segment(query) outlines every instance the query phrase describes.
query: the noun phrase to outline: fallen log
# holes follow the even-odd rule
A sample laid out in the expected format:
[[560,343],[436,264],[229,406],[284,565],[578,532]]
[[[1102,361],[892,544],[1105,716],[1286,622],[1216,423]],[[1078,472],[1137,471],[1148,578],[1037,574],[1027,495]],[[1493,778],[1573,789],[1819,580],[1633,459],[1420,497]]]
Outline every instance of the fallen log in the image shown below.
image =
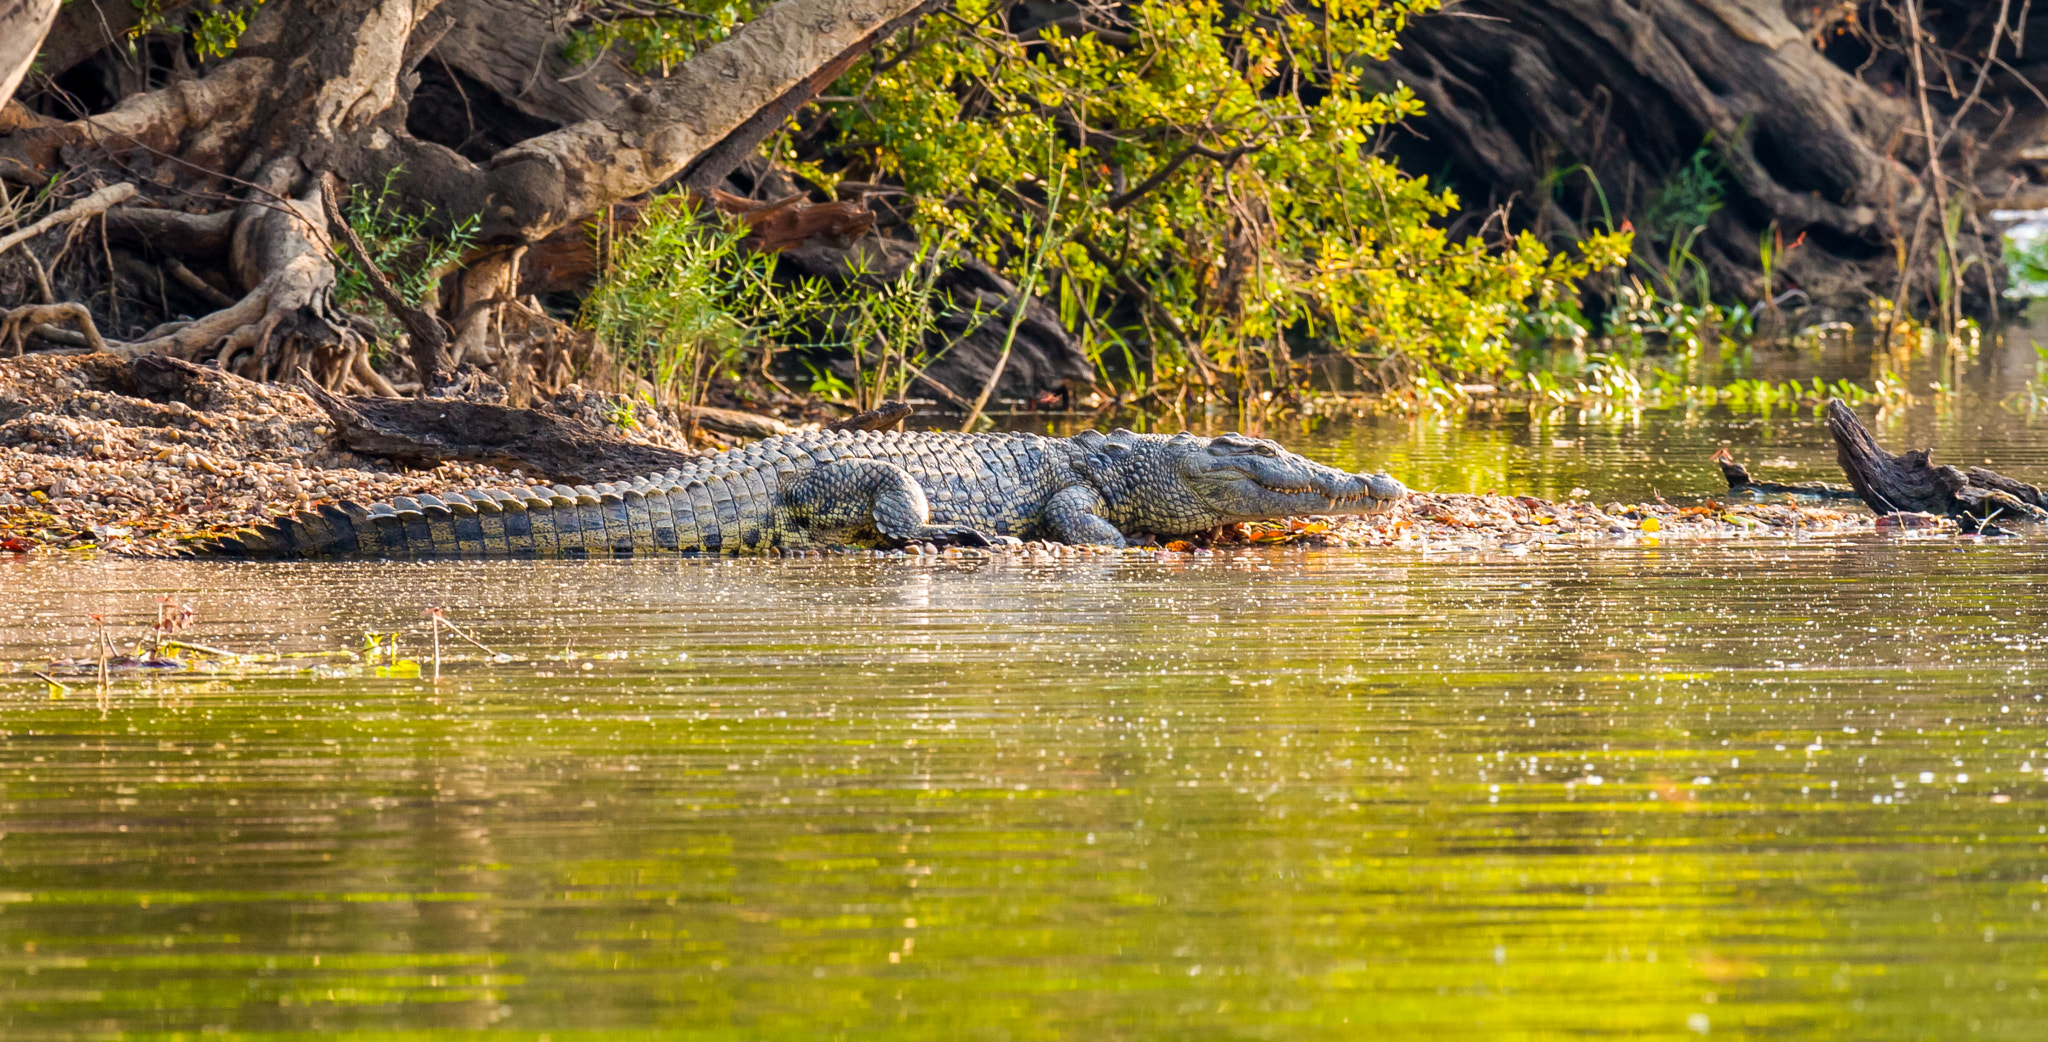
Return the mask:
[[1836,398],[1827,404],[1827,423],[1838,447],[1838,460],[1860,498],[1875,513],[1882,515],[1920,512],[1957,518],[1972,530],[1979,530],[1994,518],[2048,521],[2048,495],[2036,487],[1975,466],[1966,471],[1951,466],[1931,464],[1931,450],[1912,450],[1898,456],[1883,449],[1846,404]]
[[823,429],[835,431],[882,431],[894,428],[903,420],[911,416],[914,410],[906,401],[882,402],[874,409],[867,410],[841,420],[823,425]]
[[583,420],[540,410],[458,399],[373,398],[335,395],[306,380],[300,386],[334,419],[339,439],[352,450],[361,454],[436,463],[449,460],[467,460],[523,470],[563,484],[586,484],[623,479],[685,466],[702,457],[698,455],[625,440]]
[[[428,463],[462,460],[513,468],[571,485],[620,480],[688,465],[702,456],[625,439],[594,423],[545,409],[522,408],[462,398],[405,399],[335,395],[307,381],[302,388],[331,416],[341,441],[357,453]],[[686,416],[705,426],[759,438],[796,430],[772,418],[729,410],[695,407]],[[882,430],[894,425],[912,412],[906,403],[889,403],[830,426],[842,430]]]
[[1726,448],[1721,448],[1710,458],[1720,466],[1731,494],[1772,495],[1781,494],[1825,500],[1857,500],[1861,498],[1855,489],[1821,482],[1779,483],[1752,479],[1743,465],[1736,461]]

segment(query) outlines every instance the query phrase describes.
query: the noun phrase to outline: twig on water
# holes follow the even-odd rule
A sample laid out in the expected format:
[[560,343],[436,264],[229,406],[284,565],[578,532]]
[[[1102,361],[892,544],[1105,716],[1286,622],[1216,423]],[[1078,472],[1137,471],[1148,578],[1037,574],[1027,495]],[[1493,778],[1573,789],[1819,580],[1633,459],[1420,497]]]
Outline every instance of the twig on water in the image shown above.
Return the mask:
[[423,611],[432,621],[433,661],[433,680],[438,684],[441,674],[441,659],[440,636],[441,627],[446,622],[442,608],[435,606],[429,606]]
[[428,606],[423,612],[431,621],[433,634],[434,680],[439,682],[441,670],[441,658],[440,635],[444,627],[457,637],[496,659],[505,657],[482,643],[459,626],[447,618],[443,608],[438,606]]
[[184,650],[239,661],[244,657],[242,654],[206,645],[186,641],[168,640],[159,645],[161,649],[170,650]]
[[439,625],[444,626],[457,637],[495,658],[506,657],[482,643],[459,625],[446,618],[442,608],[431,607],[425,612],[435,619]]
[[112,654],[111,644],[106,629],[106,621],[103,615],[93,612],[88,617],[95,630],[95,649],[97,660],[97,675],[98,691],[101,697],[105,697],[109,688],[109,661]]

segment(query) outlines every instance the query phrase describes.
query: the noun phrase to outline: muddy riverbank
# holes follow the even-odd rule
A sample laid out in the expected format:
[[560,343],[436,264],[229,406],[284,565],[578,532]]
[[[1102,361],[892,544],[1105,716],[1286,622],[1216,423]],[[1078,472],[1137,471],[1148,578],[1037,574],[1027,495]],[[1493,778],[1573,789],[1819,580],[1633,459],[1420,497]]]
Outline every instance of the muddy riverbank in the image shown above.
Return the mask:
[[[194,540],[330,501],[368,502],[422,492],[535,483],[541,476],[479,463],[451,462],[428,469],[355,453],[337,443],[327,415],[300,390],[224,377],[179,400],[164,400],[137,386],[123,362],[109,355],[43,356],[0,361],[0,551],[16,553],[93,549],[149,556],[172,555]],[[1310,519],[1229,528],[1202,539],[1169,543],[1163,550],[1187,552],[1238,544],[1475,549],[1665,539],[1720,539],[1872,530],[1879,522],[1863,510],[1780,503],[1656,502],[1635,505],[1578,498],[1418,493],[1389,514],[1370,518]],[[672,448],[691,449],[678,431],[644,426],[619,437]]]

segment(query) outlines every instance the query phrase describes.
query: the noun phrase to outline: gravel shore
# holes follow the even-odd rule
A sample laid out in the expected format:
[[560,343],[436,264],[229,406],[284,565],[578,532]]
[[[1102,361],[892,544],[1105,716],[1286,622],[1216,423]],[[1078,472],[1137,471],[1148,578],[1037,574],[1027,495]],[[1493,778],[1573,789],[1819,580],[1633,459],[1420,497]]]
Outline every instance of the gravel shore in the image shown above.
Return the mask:
[[424,470],[360,456],[332,444],[327,415],[299,390],[228,378],[200,403],[154,401],[134,393],[121,360],[110,355],[34,355],[0,361],[0,553],[93,546],[127,554],[162,555],[174,552],[186,542],[331,500],[347,498],[365,502],[418,492],[508,483],[531,484],[521,473],[479,464],[451,463]]

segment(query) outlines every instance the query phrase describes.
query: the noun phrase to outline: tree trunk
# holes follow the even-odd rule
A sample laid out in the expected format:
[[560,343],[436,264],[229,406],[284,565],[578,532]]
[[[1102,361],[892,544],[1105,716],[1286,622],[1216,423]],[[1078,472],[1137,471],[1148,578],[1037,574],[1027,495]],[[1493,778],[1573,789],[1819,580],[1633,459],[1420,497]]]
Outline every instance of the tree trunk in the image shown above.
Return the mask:
[[[478,218],[480,243],[444,317],[453,325],[449,363],[422,362],[421,389],[430,391],[459,361],[505,362],[503,309],[516,306],[519,262],[528,245],[613,203],[655,189],[734,133],[758,130],[757,116],[808,98],[824,85],[819,71],[838,68],[924,9],[921,0],[785,0],[661,80],[634,79],[612,65],[580,80],[559,65],[553,84],[538,90],[554,46],[545,32],[490,46],[505,21],[534,17],[531,10],[497,0],[271,0],[261,8],[231,57],[83,119],[0,124],[0,178],[37,185],[59,168],[140,186],[147,204],[111,214],[106,227],[162,266],[197,275],[180,283],[201,297],[231,289],[232,304],[198,318],[145,329],[110,306],[102,319],[130,348],[226,365],[246,375],[277,380],[306,368],[323,387],[364,386],[366,340],[359,328],[331,306],[336,273],[322,184],[329,173],[360,184],[390,177],[408,204],[425,207],[444,225],[469,214]],[[533,135],[478,159],[413,133],[407,120],[423,63],[446,42],[450,54],[435,64],[449,84],[487,83],[522,105]],[[184,211],[224,192],[241,198],[232,217]],[[528,84],[513,90],[513,65],[525,65]],[[170,279],[158,279],[155,296],[168,301]]]
[[36,56],[58,12],[61,0],[0,0],[0,106],[4,106],[12,97]]
[[[1979,61],[1993,45],[2000,0],[1917,0],[1927,36],[1925,67],[1940,165],[1933,167],[1904,27],[1888,13],[1889,0],[1822,4],[1806,0],[1470,0],[1414,23],[1380,75],[1411,87],[1429,108],[1399,148],[1411,170],[1444,170],[1463,200],[1465,228],[1476,228],[1500,206],[1541,234],[1575,236],[1590,228],[1631,222],[1638,233],[1640,267],[1689,291],[1702,268],[1716,298],[1747,303],[1797,288],[1814,302],[1848,308],[1895,293],[1902,257],[1920,229],[1915,286],[1926,292],[1941,232],[1936,196],[1967,198],[1956,249],[1965,261],[1981,262],[1963,281],[1980,310],[1994,306],[1991,279],[2002,271],[1995,235],[1976,221],[1976,212],[2041,175],[2020,149],[2042,137],[2048,114],[2032,92],[2048,82],[2041,64],[2015,51],[2010,30],[1995,33],[2000,61],[1972,102]],[[1692,158],[1701,151],[1718,209],[1684,211],[1678,189],[1702,182]],[[1800,244],[1775,260],[1768,279],[1760,248],[1766,243]],[[2039,13],[2024,28],[2048,33]],[[2009,24],[2027,9],[2012,0]]]

